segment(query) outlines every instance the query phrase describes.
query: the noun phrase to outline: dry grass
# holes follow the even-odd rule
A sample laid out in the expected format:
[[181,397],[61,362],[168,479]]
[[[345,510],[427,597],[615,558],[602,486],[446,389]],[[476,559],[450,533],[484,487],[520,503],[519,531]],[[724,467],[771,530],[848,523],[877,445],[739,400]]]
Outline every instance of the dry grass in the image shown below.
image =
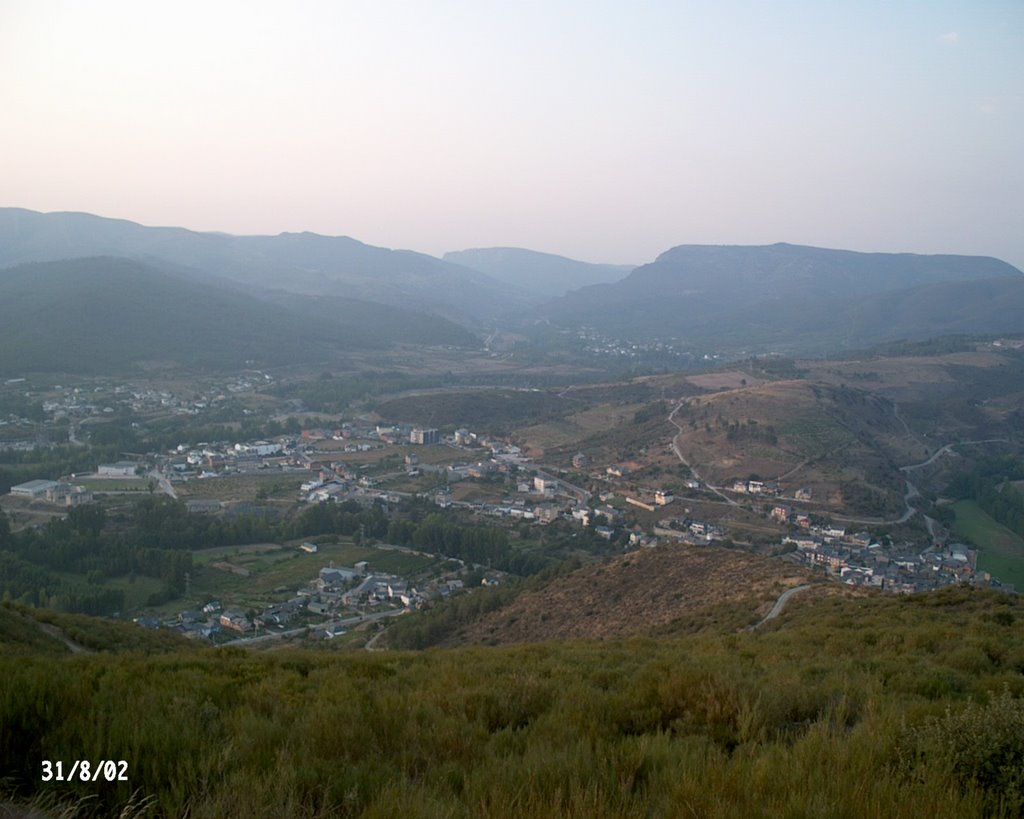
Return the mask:
[[632,423],[635,413],[643,408],[644,404],[604,404],[574,413],[561,419],[524,428],[518,433],[529,455],[533,457],[542,457],[545,451],[559,447],[570,447],[574,445],[584,445],[586,439],[594,435],[605,432],[621,425]]
[[509,605],[490,614],[464,631],[456,642],[501,644],[563,639],[608,639],[648,633],[702,613],[727,607],[733,627],[741,628],[763,617],[783,589],[807,582],[811,576],[806,570],[778,560],[720,548],[679,545],[667,546],[631,553],[602,564],[586,567],[553,582],[539,591],[522,594]]

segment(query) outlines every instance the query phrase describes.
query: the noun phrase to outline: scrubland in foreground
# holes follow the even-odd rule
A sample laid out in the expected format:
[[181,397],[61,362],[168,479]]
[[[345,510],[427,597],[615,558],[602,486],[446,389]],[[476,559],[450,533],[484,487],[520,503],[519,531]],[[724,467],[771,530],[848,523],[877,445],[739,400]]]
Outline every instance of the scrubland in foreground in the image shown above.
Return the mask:
[[[83,654],[7,653],[0,688],[1,759],[8,798],[88,816],[126,815],[213,817],[258,816],[857,816],[1017,816],[1024,807],[1024,605],[1015,597],[958,589],[901,599],[828,599],[795,608],[757,632],[431,651],[339,655],[293,651],[251,655],[238,650],[170,650]],[[127,761],[126,783],[40,782],[43,760],[63,760],[66,772],[75,759]]]

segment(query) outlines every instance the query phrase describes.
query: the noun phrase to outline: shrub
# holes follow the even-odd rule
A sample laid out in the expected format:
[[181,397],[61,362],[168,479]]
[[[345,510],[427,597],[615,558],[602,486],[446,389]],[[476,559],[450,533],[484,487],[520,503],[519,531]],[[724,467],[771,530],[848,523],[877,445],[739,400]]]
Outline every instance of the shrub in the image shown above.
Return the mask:
[[1006,687],[1002,692],[986,704],[971,703],[959,712],[947,711],[944,717],[931,719],[922,725],[907,732],[903,740],[904,758],[917,770],[922,764],[943,766],[961,785],[982,789],[989,811],[1018,816],[1024,809],[1024,700],[1013,698]]

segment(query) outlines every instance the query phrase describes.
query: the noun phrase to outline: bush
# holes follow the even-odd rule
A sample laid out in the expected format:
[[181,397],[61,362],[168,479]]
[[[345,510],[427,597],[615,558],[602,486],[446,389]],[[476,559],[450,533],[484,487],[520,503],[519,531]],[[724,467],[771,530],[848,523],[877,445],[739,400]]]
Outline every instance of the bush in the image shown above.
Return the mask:
[[923,725],[907,732],[903,742],[905,756],[914,768],[924,764],[942,766],[963,785],[976,787],[983,791],[988,809],[993,812],[1019,816],[1024,809],[1024,700],[1013,698],[1006,687],[999,695],[986,704],[970,703],[960,712],[947,711],[944,717],[931,719]]

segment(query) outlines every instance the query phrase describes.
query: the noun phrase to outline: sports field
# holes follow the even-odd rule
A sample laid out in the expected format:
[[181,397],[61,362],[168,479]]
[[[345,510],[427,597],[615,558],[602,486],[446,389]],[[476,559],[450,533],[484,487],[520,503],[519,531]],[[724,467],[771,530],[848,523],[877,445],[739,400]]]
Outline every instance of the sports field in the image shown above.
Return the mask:
[[965,500],[955,503],[956,520],[954,527],[954,534],[977,546],[979,550],[978,567],[1004,582],[1011,583],[1019,590],[1024,589],[1024,540],[994,520],[973,501]]

